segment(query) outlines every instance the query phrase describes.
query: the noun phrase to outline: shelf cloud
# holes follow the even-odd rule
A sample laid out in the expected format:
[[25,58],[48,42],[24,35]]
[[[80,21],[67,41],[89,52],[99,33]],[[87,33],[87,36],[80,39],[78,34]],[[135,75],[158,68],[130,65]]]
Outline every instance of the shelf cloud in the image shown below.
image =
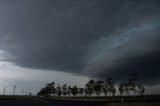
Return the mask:
[[18,66],[32,69],[53,70],[85,75],[92,77],[105,79],[110,76],[118,80],[123,80],[133,72],[137,72],[145,84],[160,84],[159,74],[160,75],[160,29],[160,2],[157,0],[120,0],[122,1],[114,0],[63,0],[13,0],[15,1],[5,0],[6,1],[0,1],[0,48],[4,58],[0,61],[6,61],[11,62]]

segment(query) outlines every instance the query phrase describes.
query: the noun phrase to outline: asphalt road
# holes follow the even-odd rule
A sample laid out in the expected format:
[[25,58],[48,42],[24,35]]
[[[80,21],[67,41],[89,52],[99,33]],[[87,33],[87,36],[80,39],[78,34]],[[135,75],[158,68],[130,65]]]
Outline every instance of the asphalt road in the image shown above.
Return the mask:
[[95,102],[96,103],[87,102],[83,103],[85,102],[67,102],[57,101],[45,99],[37,97],[34,98],[29,100],[0,100],[0,106],[104,106],[104,104],[100,104]]

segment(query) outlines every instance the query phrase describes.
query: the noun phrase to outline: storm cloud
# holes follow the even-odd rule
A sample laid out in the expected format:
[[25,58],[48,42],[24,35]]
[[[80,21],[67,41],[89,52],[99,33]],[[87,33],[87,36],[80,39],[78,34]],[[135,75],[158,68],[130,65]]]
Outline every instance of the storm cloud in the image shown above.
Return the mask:
[[109,0],[37,0],[13,0],[15,1],[7,0],[0,0],[0,48],[4,57],[3,61],[8,61],[13,63],[18,66],[33,69],[54,70],[79,74],[86,74],[92,77],[105,78],[108,76],[112,76],[117,79],[122,79],[131,73],[134,72],[140,73],[140,75],[146,84],[159,84],[160,80],[159,78],[160,72],[159,73],[160,65],[160,36],[160,2],[157,0]]

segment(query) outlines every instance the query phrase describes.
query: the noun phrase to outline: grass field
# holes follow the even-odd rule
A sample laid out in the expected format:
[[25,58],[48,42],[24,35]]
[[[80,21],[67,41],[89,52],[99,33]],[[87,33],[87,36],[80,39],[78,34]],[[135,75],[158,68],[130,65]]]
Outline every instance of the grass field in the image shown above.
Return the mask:
[[149,95],[151,96],[144,95],[146,96],[137,97],[131,96],[127,96],[123,97],[124,103],[123,101],[123,104],[121,100],[122,97],[118,96],[117,96],[113,98],[111,96],[109,97],[45,97],[27,96],[0,96],[0,106],[160,106],[160,96],[158,95]]
[[19,100],[28,99],[32,99],[34,97],[30,96],[19,96],[15,95],[15,96],[10,95],[4,96],[1,95],[0,98],[0,100]]
[[136,103],[132,102],[134,103],[114,103],[103,105],[106,106],[160,106],[160,102],[150,102],[152,103],[148,102],[142,102]]
[[98,97],[93,97],[95,96],[89,97],[49,97],[47,98],[55,100],[70,101],[101,101],[116,102],[121,102],[123,99],[124,103],[125,101],[128,102],[136,102],[134,101],[141,102],[148,101],[153,102],[160,101],[160,95],[146,95],[142,96],[122,96],[124,97],[119,96],[111,97],[113,96],[102,97],[104,96]]

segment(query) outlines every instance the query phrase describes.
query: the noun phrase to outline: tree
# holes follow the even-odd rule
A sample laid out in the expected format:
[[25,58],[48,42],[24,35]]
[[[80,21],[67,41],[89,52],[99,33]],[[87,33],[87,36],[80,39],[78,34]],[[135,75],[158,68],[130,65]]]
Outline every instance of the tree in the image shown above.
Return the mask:
[[46,89],[48,90],[48,94],[51,95],[55,95],[56,93],[55,83],[53,81],[52,83],[46,84]]
[[22,92],[22,96],[23,96],[24,90],[23,88]]
[[5,95],[6,87],[4,87],[4,91],[3,95]]
[[123,95],[125,91],[125,83],[123,82],[121,82],[118,87],[119,91],[121,96],[123,96]]
[[59,83],[56,89],[57,89],[57,95],[60,96],[61,96],[62,93],[61,88],[59,85]]
[[137,76],[139,75],[136,73],[132,73],[131,76],[126,84],[126,86],[128,91],[128,95],[132,92],[133,92],[135,96],[136,91],[137,93],[136,86],[137,86],[136,83],[138,79]]
[[102,87],[102,90],[105,95],[106,97],[107,95],[109,90],[108,89],[108,84],[106,83],[104,83]]
[[138,92],[140,96],[144,95],[145,89],[143,85],[139,84],[138,87]]
[[112,87],[110,91],[112,93],[112,97],[114,97],[116,93],[116,91],[115,87]]
[[95,83],[93,79],[89,80],[90,81],[86,84],[85,89],[85,95],[87,95],[91,96],[93,94],[94,90],[94,85]]
[[[76,85],[71,88],[71,86],[67,86],[67,84],[62,85],[62,87],[58,85],[59,86],[55,87],[55,83],[53,82],[48,84],[40,90],[37,94],[39,96],[49,96],[56,95],[61,96],[63,94],[64,96],[68,95],[69,97],[71,93],[74,97],[79,94],[79,96],[83,96],[84,93],[84,96],[92,96],[94,92],[97,96],[100,96],[102,92],[107,96],[107,94],[112,95],[110,96],[114,97],[116,93],[116,85],[115,81],[114,81],[110,78],[108,78],[105,82],[98,80],[100,81],[95,81],[92,79],[87,82],[89,83],[86,83],[85,88],[77,88],[77,86]],[[130,92],[137,93],[140,95],[144,95],[145,89],[143,85],[139,84],[137,84],[137,79],[138,81],[137,75],[138,75],[137,73],[133,73],[129,79],[125,82],[123,82],[119,83],[118,88],[120,95],[123,96],[126,92],[127,96],[128,94],[129,96]],[[14,87],[13,96],[16,88],[16,84]],[[22,94],[23,96],[23,92],[22,90]],[[122,97],[122,101],[123,101],[123,97]],[[5,88],[4,91],[5,93]]]
[[37,94],[39,96],[48,96],[55,95],[56,94],[55,83],[53,81],[52,83],[46,84],[46,86],[40,90]]
[[65,83],[62,87],[62,92],[65,97],[67,94],[67,85]]
[[108,86],[108,92],[113,94],[111,95],[114,96],[116,91],[115,88],[115,81],[114,81],[110,78],[108,78],[106,82]]
[[102,87],[104,82],[102,81],[98,81],[96,82],[95,82],[93,87],[96,94],[98,97],[101,93]]
[[84,90],[83,88],[79,88],[78,90],[79,96],[83,96]]
[[67,93],[69,97],[71,93],[71,86],[68,86],[67,89]]
[[125,91],[125,82],[121,82],[118,86],[119,92],[122,98],[121,101],[123,104],[123,97],[122,97]]
[[48,96],[49,95],[46,87],[42,88],[41,89],[37,94],[37,96]]
[[14,85],[13,96],[15,94],[16,86],[17,85]]
[[72,88],[71,87],[71,92],[74,97],[78,94],[78,89],[76,85]]

